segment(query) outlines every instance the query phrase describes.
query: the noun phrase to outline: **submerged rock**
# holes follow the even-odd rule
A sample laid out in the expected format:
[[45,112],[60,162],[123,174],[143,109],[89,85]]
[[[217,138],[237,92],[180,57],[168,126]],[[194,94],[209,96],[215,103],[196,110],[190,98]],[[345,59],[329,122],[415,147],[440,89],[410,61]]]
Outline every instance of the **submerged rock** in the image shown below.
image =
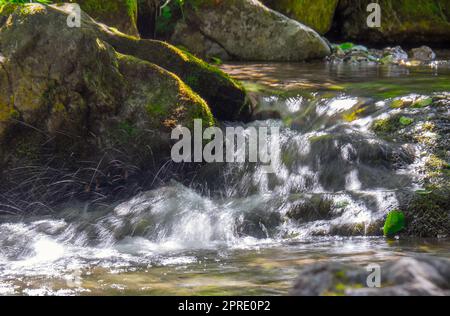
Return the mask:
[[446,259],[426,256],[422,256],[413,258],[407,257],[386,263],[380,267],[381,277],[381,287],[376,287],[370,288],[367,283],[368,277],[371,282],[373,279],[369,277],[373,270],[368,271],[362,267],[336,263],[323,263],[315,264],[305,267],[301,272],[290,294],[298,296],[344,295],[351,296],[401,296],[418,295],[445,296],[450,295],[450,260]]
[[[186,2],[184,9],[184,15],[188,25],[202,34],[207,38],[221,46],[228,54],[236,59],[243,60],[282,61],[299,61],[327,56],[330,52],[328,45],[315,31],[268,8],[256,0],[216,1],[205,1]],[[183,45],[190,44],[184,40]],[[190,49],[197,49],[194,47],[186,47]]]

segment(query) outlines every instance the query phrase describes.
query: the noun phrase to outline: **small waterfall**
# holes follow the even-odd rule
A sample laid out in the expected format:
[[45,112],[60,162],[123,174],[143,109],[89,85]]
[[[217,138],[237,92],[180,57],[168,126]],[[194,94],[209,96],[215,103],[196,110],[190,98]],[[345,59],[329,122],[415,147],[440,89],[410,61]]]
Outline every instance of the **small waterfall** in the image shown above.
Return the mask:
[[384,117],[392,97],[375,98],[339,91],[318,91],[313,93],[284,96],[270,94],[257,96],[261,107],[279,111],[282,119],[258,121],[247,124],[236,123],[225,125],[242,127],[244,135],[248,138],[250,128],[262,126],[277,126],[281,128],[279,137],[280,153],[273,163],[275,173],[266,173],[260,163],[216,163],[203,165],[195,175],[182,183],[174,181],[114,205],[96,206],[80,202],[71,201],[52,214],[43,215],[27,214],[19,216],[7,215],[0,217],[0,293],[11,291],[9,287],[2,288],[1,280],[12,280],[20,276],[71,276],[74,271],[96,268],[111,271],[138,267],[144,269],[154,266],[186,265],[200,262],[204,253],[213,252],[215,257],[227,256],[228,251],[251,250],[274,247],[285,243],[302,242],[335,236],[337,240],[343,236],[367,236],[380,235],[383,218],[389,211],[400,207],[412,192],[420,188],[418,169],[424,162],[418,145],[386,140],[376,136],[370,129],[373,121]]

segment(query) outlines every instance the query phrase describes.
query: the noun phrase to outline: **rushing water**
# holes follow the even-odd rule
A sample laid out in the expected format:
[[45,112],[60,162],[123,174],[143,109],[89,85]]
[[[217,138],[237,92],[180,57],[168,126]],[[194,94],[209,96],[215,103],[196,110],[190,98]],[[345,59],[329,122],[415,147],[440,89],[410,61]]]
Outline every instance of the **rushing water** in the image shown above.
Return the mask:
[[[267,174],[254,164],[210,165],[201,169],[189,185],[173,182],[114,205],[93,207],[89,204],[69,202],[52,215],[1,216],[0,221],[0,294],[42,295],[47,294],[91,295],[96,294],[168,294],[172,295],[237,294],[287,294],[300,268],[305,264],[329,260],[366,264],[418,253],[449,257],[450,241],[446,239],[428,240],[387,240],[381,237],[363,237],[373,233],[373,224],[379,222],[389,210],[396,208],[409,193],[421,188],[417,172],[420,161],[414,154],[421,149],[412,145],[390,143],[377,138],[368,128],[374,119],[382,115],[387,99],[403,96],[418,98],[450,91],[450,67],[445,63],[419,68],[316,64],[231,64],[223,66],[226,71],[245,82],[253,99],[262,109],[277,110],[282,118],[240,125],[245,128],[263,125],[280,126],[281,155],[275,163],[277,173]],[[352,117],[353,113],[362,105],[369,109],[364,115]]]

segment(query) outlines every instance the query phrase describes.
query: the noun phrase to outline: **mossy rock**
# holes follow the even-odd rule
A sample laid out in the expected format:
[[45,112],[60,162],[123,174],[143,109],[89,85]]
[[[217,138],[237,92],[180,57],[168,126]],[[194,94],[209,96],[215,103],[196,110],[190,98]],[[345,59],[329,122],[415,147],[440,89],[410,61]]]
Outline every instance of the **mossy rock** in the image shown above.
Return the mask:
[[[122,171],[129,176],[129,169],[134,172],[158,168],[158,163],[170,155],[170,131],[178,124],[188,127],[192,126],[194,119],[201,119],[205,127],[215,125],[215,120],[207,103],[177,75],[146,60],[117,52],[112,46],[97,36],[104,29],[83,14],[83,28],[68,28],[66,23],[69,10],[65,11],[64,6],[48,6],[37,4],[27,4],[22,6],[11,6],[0,15],[8,13],[8,25],[0,29],[0,49],[1,53],[0,78],[0,167],[6,179],[12,183],[11,188],[18,186],[23,193],[23,183],[28,183],[31,188],[46,188],[49,184],[42,180],[53,181],[59,177],[71,177],[69,182],[79,190],[84,190],[83,186],[100,188],[103,182],[115,187],[113,179]],[[126,164],[130,167],[125,171],[120,167],[112,171],[108,169],[111,164],[115,166]],[[28,179],[35,171],[43,176],[32,180]],[[50,198],[52,203],[63,196],[60,191],[56,196]],[[87,163],[93,166],[86,169],[80,165]],[[31,166],[34,172],[21,172]]]
[[376,134],[381,135],[389,136],[389,135],[393,134],[402,128],[403,126],[400,120],[401,120],[402,116],[398,115],[394,115],[388,118],[375,120],[372,125],[372,129]]
[[102,39],[111,44],[118,52],[129,55],[135,56],[141,59],[158,65],[177,75],[184,81],[207,102],[212,112],[217,119],[230,121],[237,120],[247,121],[251,115],[251,106],[243,86],[222,71],[216,67],[209,64],[186,51],[182,50],[164,42],[153,40],[139,40],[108,32],[100,32]]
[[286,214],[287,217],[296,221],[301,222],[306,222],[320,220],[328,220],[332,218],[333,205],[333,201],[329,198],[323,195],[317,194],[318,195],[307,196],[296,202],[289,210]]
[[429,187],[429,189],[424,191],[416,192],[408,206],[406,214],[406,233],[411,236],[422,237],[430,237],[447,236],[450,231],[450,192],[448,187]]
[[275,10],[312,28],[319,33],[323,35],[331,29],[335,11],[339,0],[320,1],[316,0],[263,0],[262,2],[269,7]]
[[63,1],[57,0],[59,1],[51,1],[57,3],[66,3],[64,2],[78,3],[83,11],[90,15],[94,19],[111,27],[113,27],[126,34],[139,37],[139,32],[137,26],[137,15],[138,9],[137,0],[77,0]]
[[450,35],[449,5],[447,0],[383,0],[377,1],[381,8],[382,19],[380,28],[368,28],[366,21],[368,15],[367,6],[374,1],[368,0],[359,1],[357,2],[350,0],[341,0],[336,11],[336,22],[335,31],[339,33],[343,39],[381,45],[392,44],[397,44],[422,45],[425,43],[432,45],[441,45],[447,42]]

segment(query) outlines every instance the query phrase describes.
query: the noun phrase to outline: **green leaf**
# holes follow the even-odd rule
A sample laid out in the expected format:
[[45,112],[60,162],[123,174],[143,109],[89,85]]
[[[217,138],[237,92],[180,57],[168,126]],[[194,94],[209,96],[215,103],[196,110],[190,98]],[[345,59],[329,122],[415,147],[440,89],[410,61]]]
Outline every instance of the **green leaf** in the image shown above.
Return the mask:
[[345,43],[344,43],[338,46],[343,50],[346,51],[352,49],[354,46],[354,44],[349,42]]
[[387,217],[385,222],[383,231],[385,236],[391,236],[397,233],[405,228],[405,217],[402,211],[394,210],[389,213]]
[[412,124],[414,121],[414,119],[403,116],[399,119],[400,124],[405,125],[403,126],[408,126]]
[[169,6],[165,6],[162,10],[161,12],[161,16],[165,18],[166,19],[171,19],[172,15],[172,12],[170,7]]

